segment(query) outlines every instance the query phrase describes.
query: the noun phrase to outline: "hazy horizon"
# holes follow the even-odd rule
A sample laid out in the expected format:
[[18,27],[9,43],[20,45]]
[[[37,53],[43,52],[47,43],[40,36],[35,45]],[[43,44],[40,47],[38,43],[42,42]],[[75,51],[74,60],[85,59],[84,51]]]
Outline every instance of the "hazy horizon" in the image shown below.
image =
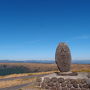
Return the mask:
[[[19,61],[32,60],[37,60],[38,61],[39,60],[44,61],[42,60],[51,61],[55,61],[55,59],[0,59],[1,60],[14,60],[12,61],[16,60],[14,61]],[[90,60],[90,59],[72,59],[72,61],[81,61]]]

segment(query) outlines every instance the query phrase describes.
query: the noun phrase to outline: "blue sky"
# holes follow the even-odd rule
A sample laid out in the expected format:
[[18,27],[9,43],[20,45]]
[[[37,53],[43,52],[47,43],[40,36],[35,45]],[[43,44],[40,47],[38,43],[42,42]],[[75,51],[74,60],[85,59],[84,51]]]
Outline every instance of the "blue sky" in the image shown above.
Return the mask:
[[18,60],[27,59],[42,59],[40,60],[46,59],[46,60],[50,59],[54,59],[55,55],[55,51],[57,46],[59,42],[65,42],[69,45],[73,59],[82,59],[80,60],[90,59],[90,0],[1,0],[0,3],[0,59],[20,59]]

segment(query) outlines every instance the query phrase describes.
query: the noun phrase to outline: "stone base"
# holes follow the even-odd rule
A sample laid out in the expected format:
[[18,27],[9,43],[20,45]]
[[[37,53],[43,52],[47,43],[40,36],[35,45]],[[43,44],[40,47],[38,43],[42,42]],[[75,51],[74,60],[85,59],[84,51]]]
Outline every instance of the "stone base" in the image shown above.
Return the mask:
[[90,78],[87,77],[88,73],[84,72],[78,72],[77,75],[73,76],[71,74],[71,76],[69,75],[73,72],[65,72],[61,73],[62,72],[58,73],[61,75],[59,75],[56,73],[51,74],[47,75],[44,76],[38,79],[37,80],[37,84],[35,85],[37,85],[43,90],[43,89],[46,90],[90,90]]
[[76,72],[55,72],[57,75],[62,76],[77,76],[79,74]]
[[61,73],[57,72],[55,73],[54,73],[47,75],[43,76],[42,79],[46,77],[53,78],[54,77],[67,79],[88,79],[87,75],[89,74],[85,72],[76,72],[78,73],[70,72],[59,72]]

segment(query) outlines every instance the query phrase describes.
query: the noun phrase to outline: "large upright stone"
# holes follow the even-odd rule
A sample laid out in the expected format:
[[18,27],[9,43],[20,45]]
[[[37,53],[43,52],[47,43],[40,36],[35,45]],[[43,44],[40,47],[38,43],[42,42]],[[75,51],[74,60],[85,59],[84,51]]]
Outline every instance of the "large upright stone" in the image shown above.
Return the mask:
[[55,56],[55,60],[58,68],[60,71],[61,72],[66,72],[70,71],[71,63],[71,57],[70,50],[66,43],[60,43],[57,47]]

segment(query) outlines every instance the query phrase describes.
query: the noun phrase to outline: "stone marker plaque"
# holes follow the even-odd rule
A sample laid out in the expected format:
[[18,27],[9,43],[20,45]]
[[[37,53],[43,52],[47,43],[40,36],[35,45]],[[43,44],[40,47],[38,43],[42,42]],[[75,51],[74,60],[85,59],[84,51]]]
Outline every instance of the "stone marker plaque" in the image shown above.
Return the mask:
[[56,49],[55,59],[57,66],[61,73],[62,72],[69,72],[70,71],[71,63],[71,57],[70,50],[67,44],[65,43],[59,43],[59,44]]

